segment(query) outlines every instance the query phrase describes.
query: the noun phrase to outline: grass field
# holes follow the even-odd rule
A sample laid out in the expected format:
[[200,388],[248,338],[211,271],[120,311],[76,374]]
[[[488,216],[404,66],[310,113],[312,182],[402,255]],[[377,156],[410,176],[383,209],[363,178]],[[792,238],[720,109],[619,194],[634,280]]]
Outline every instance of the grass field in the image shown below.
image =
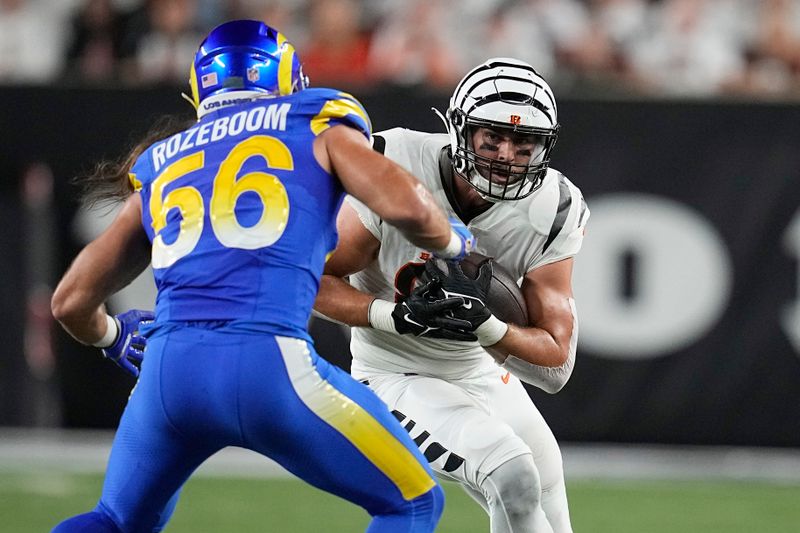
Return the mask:
[[[569,495],[575,533],[795,533],[800,531],[800,486],[748,482],[584,481],[570,482]],[[368,521],[367,515],[356,507],[290,478],[242,478],[194,477],[186,486],[172,521],[166,529],[167,533],[344,532],[363,531]],[[0,471],[0,533],[41,533],[47,531],[62,518],[92,508],[99,494],[102,479],[99,474],[50,474]],[[447,507],[438,531],[449,533],[488,533],[488,520],[482,510],[454,485],[446,483]]]

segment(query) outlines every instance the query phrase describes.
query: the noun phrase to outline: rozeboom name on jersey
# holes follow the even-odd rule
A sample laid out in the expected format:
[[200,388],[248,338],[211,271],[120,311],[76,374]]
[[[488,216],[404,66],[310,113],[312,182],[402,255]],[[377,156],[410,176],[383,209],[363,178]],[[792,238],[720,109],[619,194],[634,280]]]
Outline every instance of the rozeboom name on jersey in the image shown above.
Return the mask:
[[286,127],[286,119],[291,106],[290,102],[265,106],[259,106],[227,116],[223,116],[211,121],[197,126],[175,135],[155,146],[152,151],[154,170],[158,172],[165,162],[181,152],[216,141],[228,136],[236,136],[244,131],[253,132],[266,129],[284,131]]

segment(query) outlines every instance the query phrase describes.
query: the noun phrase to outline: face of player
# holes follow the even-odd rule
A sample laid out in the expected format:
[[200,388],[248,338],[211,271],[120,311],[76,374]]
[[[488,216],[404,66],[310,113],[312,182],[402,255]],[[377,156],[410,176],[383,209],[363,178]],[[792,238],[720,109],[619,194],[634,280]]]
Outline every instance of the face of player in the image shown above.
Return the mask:
[[524,177],[529,165],[540,157],[544,149],[544,144],[539,136],[531,134],[524,134],[509,130],[480,127],[476,127],[471,136],[474,152],[480,157],[475,163],[476,170],[484,177],[499,185],[515,183]]

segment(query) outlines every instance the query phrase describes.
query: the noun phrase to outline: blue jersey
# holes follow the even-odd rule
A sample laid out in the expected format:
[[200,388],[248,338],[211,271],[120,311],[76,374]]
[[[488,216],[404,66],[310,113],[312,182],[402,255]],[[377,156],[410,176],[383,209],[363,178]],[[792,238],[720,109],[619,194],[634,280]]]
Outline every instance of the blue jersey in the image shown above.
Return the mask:
[[231,321],[247,329],[308,339],[306,328],[326,257],[335,247],[337,239],[335,219],[345,193],[339,181],[319,166],[313,154],[313,141],[320,132],[339,123],[360,130],[368,139],[372,132],[365,109],[351,95],[329,89],[308,89],[286,97],[266,98],[219,109],[204,116],[196,125],[150,146],[132,166],[131,181],[142,196],[144,229],[152,242],[152,261],[158,293],[156,305],[157,322],[176,321]]

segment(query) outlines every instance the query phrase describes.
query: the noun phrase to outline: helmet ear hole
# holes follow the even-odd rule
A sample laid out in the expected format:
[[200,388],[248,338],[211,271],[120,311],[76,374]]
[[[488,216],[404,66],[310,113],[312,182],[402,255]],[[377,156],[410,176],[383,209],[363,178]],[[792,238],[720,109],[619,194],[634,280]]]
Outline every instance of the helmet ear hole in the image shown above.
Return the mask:
[[465,116],[462,110],[456,108],[452,108],[448,110],[448,117],[451,121],[454,127],[460,130],[464,126],[465,122]]

